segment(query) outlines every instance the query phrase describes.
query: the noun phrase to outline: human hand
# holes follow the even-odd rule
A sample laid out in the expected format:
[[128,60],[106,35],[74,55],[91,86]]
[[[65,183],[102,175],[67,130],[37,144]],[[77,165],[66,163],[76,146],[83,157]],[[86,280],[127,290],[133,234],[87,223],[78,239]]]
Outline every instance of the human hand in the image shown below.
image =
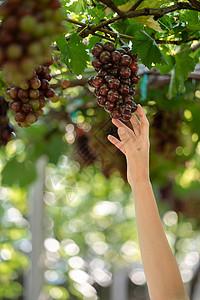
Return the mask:
[[137,112],[139,119],[138,119],[134,112],[130,120],[133,127],[133,130],[132,130],[119,120],[112,119],[113,124],[118,127],[118,133],[120,140],[111,135],[108,135],[108,140],[112,143],[125,154],[127,162],[127,180],[133,189],[137,183],[143,181],[149,181],[149,150],[150,146],[149,137],[149,123],[147,118],[141,105],[137,105]]

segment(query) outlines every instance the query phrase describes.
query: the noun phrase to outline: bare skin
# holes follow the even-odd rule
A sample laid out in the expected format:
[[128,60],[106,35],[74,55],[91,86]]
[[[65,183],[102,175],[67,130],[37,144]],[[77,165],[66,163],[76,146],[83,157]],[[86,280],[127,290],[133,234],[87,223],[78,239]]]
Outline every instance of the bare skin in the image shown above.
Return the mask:
[[168,243],[160,218],[154,195],[149,177],[149,150],[150,146],[149,137],[149,123],[142,108],[139,104],[137,108],[138,119],[136,115],[132,113],[131,121],[134,131],[128,128],[125,124],[118,120],[112,119],[113,124],[118,127],[119,140],[109,134],[108,140],[125,154],[127,163],[127,179],[132,189],[135,205],[136,220],[142,260],[148,287],[151,300],[189,300],[185,291],[177,264],[173,254]]

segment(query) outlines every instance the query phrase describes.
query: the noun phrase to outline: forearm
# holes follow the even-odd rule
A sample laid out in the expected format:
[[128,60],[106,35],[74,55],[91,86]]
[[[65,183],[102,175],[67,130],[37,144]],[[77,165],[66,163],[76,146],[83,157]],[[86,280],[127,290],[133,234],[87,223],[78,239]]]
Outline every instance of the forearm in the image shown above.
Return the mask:
[[136,220],[138,232],[142,260],[149,290],[151,300],[183,300],[187,299],[184,289],[179,270],[175,259],[168,243],[160,218],[150,181],[146,180],[145,182],[141,182],[134,186],[132,188],[135,204]]

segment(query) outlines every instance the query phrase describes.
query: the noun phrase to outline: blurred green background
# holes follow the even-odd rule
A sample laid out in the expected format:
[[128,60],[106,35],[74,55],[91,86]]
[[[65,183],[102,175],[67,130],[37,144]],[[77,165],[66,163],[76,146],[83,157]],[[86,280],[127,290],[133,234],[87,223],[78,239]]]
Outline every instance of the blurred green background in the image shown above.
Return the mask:
[[[108,133],[117,135],[109,115],[101,108],[97,106],[95,99],[86,84],[60,90],[59,103],[50,103],[46,110],[45,115],[39,122],[27,129],[16,128],[16,138],[8,143],[6,147],[0,149],[1,186],[0,191],[0,299],[27,299],[29,271],[33,265],[31,254],[41,248],[39,267],[43,276],[40,299],[79,299],[100,300],[112,299],[118,288],[116,282],[122,275],[127,299],[149,299],[145,278],[141,262],[134,209],[134,200],[126,180],[126,164],[123,155],[108,142],[107,137]],[[142,76],[137,88],[136,102],[142,104],[149,120],[151,145],[150,160],[150,174],[160,214],[169,243],[178,263],[187,292],[191,299],[199,299],[197,295],[199,270],[200,238],[200,141],[200,128],[199,124],[200,108],[200,83],[194,79],[186,81],[185,91],[171,100],[167,97],[168,87],[167,83],[161,88],[149,88],[153,75],[145,73],[147,93],[141,97],[141,90],[145,88]],[[56,75],[56,67],[53,67],[54,80],[70,79],[70,75]],[[41,222],[40,230],[34,229]],[[88,76],[86,72],[80,80]],[[45,177],[41,175],[45,168]],[[14,123],[12,114],[10,120]],[[37,277],[31,279],[37,281]]]

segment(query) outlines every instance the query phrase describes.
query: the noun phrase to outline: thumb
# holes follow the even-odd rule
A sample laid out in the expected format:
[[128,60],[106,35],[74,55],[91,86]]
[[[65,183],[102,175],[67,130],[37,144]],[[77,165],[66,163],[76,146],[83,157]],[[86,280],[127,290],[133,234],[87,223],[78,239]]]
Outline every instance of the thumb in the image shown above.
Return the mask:
[[129,152],[133,150],[132,148],[134,147],[132,147],[133,141],[133,139],[128,132],[124,127],[119,127],[118,132],[120,138],[126,150],[126,152]]

